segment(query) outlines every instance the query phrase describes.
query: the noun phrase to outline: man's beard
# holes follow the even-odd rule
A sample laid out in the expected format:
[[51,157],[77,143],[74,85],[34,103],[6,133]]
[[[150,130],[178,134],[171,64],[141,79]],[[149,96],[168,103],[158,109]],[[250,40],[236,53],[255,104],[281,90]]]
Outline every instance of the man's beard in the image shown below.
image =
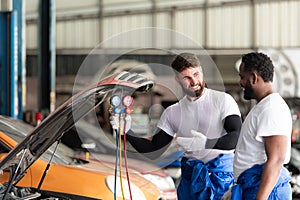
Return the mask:
[[244,89],[244,99],[249,100],[253,99],[253,89],[250,84],[249,81],[247,81]]
[[200,87],[200,89],[196,90],[192,90],[183,86],[182,85],[183,90],[185,93],[187,95],[191,97],[200,97],[202,94],[204,89],[204,85],[199,85]]

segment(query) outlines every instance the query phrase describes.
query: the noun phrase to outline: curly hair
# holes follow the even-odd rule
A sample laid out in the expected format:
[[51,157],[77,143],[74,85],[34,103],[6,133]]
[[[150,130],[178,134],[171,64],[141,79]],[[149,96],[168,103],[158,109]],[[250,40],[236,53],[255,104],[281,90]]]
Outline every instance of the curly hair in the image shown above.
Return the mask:
[[175,56],[171,64],[171,67],[176,71],[180,73],[181,72],[187,68],[190,67],[200,67],[200,61],[196,55],[192,53],[182,53],[180,54]]
[[244,71],[257,71],[259,75],[263,78],[264,82],[266,82],[273,81],[274,67],[274,66],[271,59],[266,55],[262,53],[254,52],[253,52],[242,56],[242,61],[244,64]]

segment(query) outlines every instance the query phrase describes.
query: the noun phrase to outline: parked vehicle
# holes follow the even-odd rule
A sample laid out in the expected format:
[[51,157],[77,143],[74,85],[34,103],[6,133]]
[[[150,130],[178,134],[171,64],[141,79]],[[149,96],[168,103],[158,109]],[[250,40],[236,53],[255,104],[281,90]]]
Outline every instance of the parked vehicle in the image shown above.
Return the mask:
[[[154,165],[142,161],[129,158],[128,163],[129,168],[132,172],[131,173],[139,174],[154,184],[162,193],[162,198],[165,200],[173,200],[177,199],[177,195],[175,185],[171,177],[162,169]],[[91,162],[98,163],[100,169],[104,164],[106,170],[109,167],[114,169],[115,161],[115,157],[112,155],[106,154],[108,155],[103,154],[89,153],[88,159],[86,159],[86,154],[75,151],[72,149],[61,143],[57,147],[53,163],[63,163],[71,162],[68,160],[77,160],[81,162],[87,163]],[[13,145],[4,145],[8,139],[4,139],[7,135],[15,141],[20,142],[34,127],[20,120],[17,120],[0,115],[0,141],[5,140],[0,147],[2,153],[8,153],[10,148],[6,146],[15,146]],[[46,161],[50,159],[51,155],[54,150],[53,147],[50,147],[50,152],[41,156],[42,159]],[[51,168],[52,172],[50,176],[55,172]],[[83,124],[88,125],[87,122],[83,122]],[[79,127],[84,128],[80,124]],[[37,167],[42,169],[42,167]],[[39,176],[34,178],[41,177]],[[67,178],[66,176],[63,178]]]
[[[32,199],[36,198],[83,199],[113,199],[115,195],[118,199],[129,199],[128,192],[122,193],[120,189],[121,182],[126,183],[126,180],[121,181],[122,179],[114,185],[114,165],[107,163],[101,166],[98,162],[92,160],[88,161],[71,156],[72,150],[59,143],[60,139],[66,131],[73,127],[75,123],[85,116],[89,112],[102,102],[107,99],[115,89],[126,90],[127,92],[142,91],[146,91],[151,88],[153,83],[136,74],[131,74],[127,72],[123,72],[109,77],[75,95],[63,104],[32,130],[26,130],[30,133],[24,138],[18,138],[20,133],[27,128],[13,120],[10,132],[4,130],[0,132],[1,140],[1,153],[0,169],[3,173],[0,176],[1,187],[0,194],[0,199]],[[161,192],[155,185],[140,175],[137,171],[130,169],[129,172],[133,200],[150,199],[157,200],[161,198]],[[119,189],[114,192],[114,186]],[[128,75],[132,78],[127,81]],[[125,189],[129,187],[124,184]],[[124,173],[122,177],[127,177]]]

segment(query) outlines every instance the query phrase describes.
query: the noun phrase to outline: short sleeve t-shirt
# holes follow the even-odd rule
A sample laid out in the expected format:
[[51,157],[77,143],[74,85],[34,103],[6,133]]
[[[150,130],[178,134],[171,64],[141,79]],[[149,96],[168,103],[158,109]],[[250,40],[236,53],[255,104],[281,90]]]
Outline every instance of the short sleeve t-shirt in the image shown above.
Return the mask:
[[[190,101],[186,96],[177,103],[167,108],[163,113],[159,122],[158,123],[158,127],[163,130],[168,134],[172,136],[176,135],[184,137],[191,137],[191,130],[195,130],[205,135],[210,139],[219,138],[227,134],[223,126],[224,119],[228,116],[232,115],[236,115],[240,116],[240,112],[237,104],[233,98],[227,93],[209,89],[208,88],[200,98],[195,101]],[[184,156],[188,157],[202,160],[206,162],[216,157],[222,153],[230,153],[233,151],[227,151],[211,149],[200,150],[202,151],[193,152],[189,153],[185,152]]]
[[278,135],[284,135],[288,137],[287,152],[286,151],[285,164],[289,161],[290,157],[292,125],[292,120],[290,111],[287,105],[281,96],[277,93],[272,93],[263,99],[256,105],[250,111],[242,125],[241,131],[235,153],[234,167],[234,171],[235,181],[242,172],[256,164],[262,164],[266,162],[267,158],[263,141],[263,137],[267,136]]

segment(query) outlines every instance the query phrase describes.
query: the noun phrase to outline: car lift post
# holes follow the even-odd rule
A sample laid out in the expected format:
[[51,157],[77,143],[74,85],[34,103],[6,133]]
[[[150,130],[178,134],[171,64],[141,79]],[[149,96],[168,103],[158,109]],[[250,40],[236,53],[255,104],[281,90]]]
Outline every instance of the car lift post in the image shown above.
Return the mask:
[[19,113],[18,96],[18,35],[17,16],[17,12],[12,10],[12,1],[1,1],[0,22],[0,36],[1,34],[0,41],[0,114],[7,115],[17,119]]

